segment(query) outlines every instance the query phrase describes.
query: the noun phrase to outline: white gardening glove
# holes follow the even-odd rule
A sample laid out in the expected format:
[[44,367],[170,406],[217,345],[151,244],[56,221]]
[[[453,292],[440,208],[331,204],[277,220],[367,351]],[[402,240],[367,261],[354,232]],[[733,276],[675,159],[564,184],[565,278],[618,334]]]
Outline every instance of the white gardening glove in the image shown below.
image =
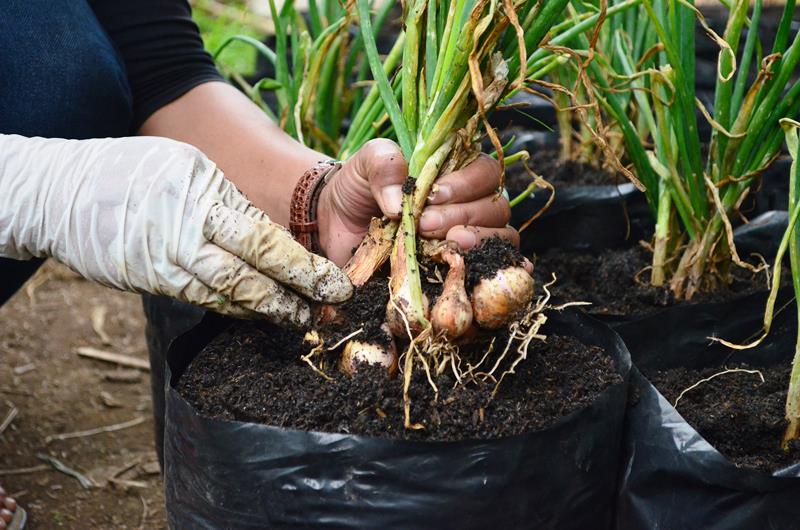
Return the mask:
[[336,303],[348,299],[353,290],[348,278],[331,261],[306,251],[283,227],[270,221],[266,214],[252,205],[208,158],[189,145],[167,139],[148,137],[75,141],[0,135],[0,256],[22,259],[51,256],[89,279],[117,289],[166,295],[200,306],[241,317],[264,317],[278,324],[305,326],[311,319],[309,305],[293,291],[317,301]]

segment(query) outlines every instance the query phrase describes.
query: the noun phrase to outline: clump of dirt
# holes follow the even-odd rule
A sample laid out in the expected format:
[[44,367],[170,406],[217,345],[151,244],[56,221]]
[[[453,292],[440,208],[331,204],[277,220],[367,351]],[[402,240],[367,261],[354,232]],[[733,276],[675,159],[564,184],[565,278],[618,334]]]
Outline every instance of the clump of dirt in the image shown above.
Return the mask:
[[[559,152],[555,150],[542,150],[532,154],[528,165],[557,189],[561,189],[579,186],[594,186],[617,185],[622,184],[628,181],[624,175],[609,171],[604,168],[574,161],[563,163],[559,160]],[[510,166],[506,174],[505,186],[512,197],[524,191],[531,182],[531,177],[521,165]]]
[[[760,470],[770,472],[786,467],[800,461],[800,444],[794,442],[786,453],[781,449],[780,444],[786,424],[784,416],[790,368],[789,364],[760,369],[764,382],[757,374],[734,372],[719,376],[686,392],[678,403],[677,409],[686,420],[711,444],[738,467]],[[699,381],[723,370],[716,367],[702,370],[676,369],[648,374],[648,378],[670,402],[674,403],[681,392]],[[745,364],[727,367],[753,369]]]
[[343,338],[361,329],[358,339],[368,342],[387,346],[391,339],[381,327],[385,321],[385,309],[389,299],[388,278],[373,278],[365,284],[355,289],[353,295],[350,299],[336,307],[336,318],[321,325],[321,331],[327,344],[334,344]]
[[[593,314],[624,315],[647,315],[677,303],[668,286],[656,287],[649,284],[649,268],[653,254],[639,244],[628,248],[592,252],[558,249],[550,249],[536,256],[534,273],[537,283],[551,280],[553,272],[558,280],[551,288],[553,294],[565,300],[591,302],[591,306],[587,307],[586,311]],[[710,293],[699,293],[692,299],[692,303],[705,302],[723,302],[741,296],[764,290],[766,285],[764,275],[755,275],[738,267],[731,270],[731,283],[720,287],[717,291]]]
[[[277,328],[268,329],[244,322],[224,333],[197,355],[178,382],[178,391],[202,413],[215,418],[254,422],[302,430],[346,433],[409,440],[435,440],[488,439],[514,435],[549,426],[565,415],[589,405],[608,387],[621,382],[610,358],[598,347],[585,345],[573,338],[551,335],[546,342],[533,341],[526,361],[518,366],[515,374],[506,378],[497,395],[492,399],[493,382],[457,386],[451,371],[445,370],[435,378],[440,393],[437,399],[423,372],[415,373],[411,385],[412,420],[426,426],[421,430],[406,430],[403,425],[402,378],[389,379],[381,367],[362,366],[352,378],[333,370],[328,371],[332,381],[326,381],[298,359],[305,351],[295,335],[293,345],[286,342],[292,335]],[[463,362],[477,363],[488,344],[484,341],[462,351]]]
[[467,271],[466,280],[466,286],[469,291],[483,278],[491,278],[500,270],[513,266],[521,266],[525,261],[519,250],[500,238],[495,236],[484,240],[481,244],[468,251],[464,256]]
[[419,256],[418,260],[421,272],[421,280],[423,292],[428,298],[430,308],[436,303],[443,290],[443,282],[447,275],[449,268],[446,263],[437,263],[423,256]]
[[413,194],[416,188],[416,179],[410,176],[408,176],[405,180],[402,187],[402,192],[407,195]]

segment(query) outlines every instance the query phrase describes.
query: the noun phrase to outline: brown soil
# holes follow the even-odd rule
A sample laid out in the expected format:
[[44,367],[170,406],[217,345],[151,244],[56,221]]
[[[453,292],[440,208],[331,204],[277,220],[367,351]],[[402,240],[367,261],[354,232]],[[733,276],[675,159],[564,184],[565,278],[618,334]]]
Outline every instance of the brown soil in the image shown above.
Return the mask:
[[[771,472],[793,464],[800,461],[800,444],[795,443],[787,453],[779,447],[785,426],[784,411],[790,368],[789,364],[760,370],[764,378],[763,384],[757,374],[739,372],[726,374],[715,378],[687,392],[680,400],[677,408],[683,417],[711,444],[737,466]],[[699,371],[679,369],[649,374],[649,379],[672,404],[683,390],[725,368],[711,368]],[[736,367],[750,368],[744,364]]]
[[[528,165],[538,174],[558,189],[580,186],[618,185],[628,181],[624,176],[591,165],[573,161],[562,164],[559,160],[559,154],[557,150],[543,150],[532,154]],[[516,195],[525,190],[532,180],[522,165],[514,165],[507,170],[505,184],[511,197]]]
[[[107,378],[117,370],[113,365],[79,357],[74,352],[75,347],[88,346],[147,359],[140,296],[110,290],[84,281],[66,269],[51,262],[0,310],[0,423],[14,405],[20,412],[0,437],[0,484],[17,498],[29,514],[29,529],[166,529],[166,521],[161,479],[158,473],[154,448],[149,376],[147,372],[133,373],[135,382],[112,382]],[[145,418],[143,423],[120,431],[45,443],[46,436],[122,423],[140,417]],[[37,458],[38,453],[52,456],[96,482],[97,486],[84,490],[76,479],[58,472]],[[111,343],[105,345],[92,328],[90,315],[102,307],[106,309],[105,328]],[[120,406],[110,407],[104,403],[101,393],[111,397]],[[108,479],[117,473],[122,481],[115,484]]]
[[[550,280],[552,272],[556,274],[557,282],[550,290],[563,300],[591,302],[591,306],[585,309],[590,313],[617,315],[647,315],[676,303],[668,287],[657,288],[649,285],[649,270],[652,254],[639,244],[628,248],[608,250],[597,253],[556,249],[550,249],[535,257],[535,275],[538,284]],[[737,297],[766,289],[764,276],[756,276],[740,268],[734,268],[731,273],[732,282],[713,293],[700,293],[693,298],[692,302],[723,302]]]
[[[388,379],[383,369],[363,366],[352,379],[330,369],[331,382],[325,381],[298,358],[306,349],[281,330],[259,329],[250,324],[239,324],[216,339],[197,356],[179,381],[178,389],[201,413],[216,418],[255,422],[295,429],[345,433],[414,440],[455,440],[473,438],[485,439],[513,435],[548,426],[564,415],[587,406],[608,386],[620,381],[612,362],[600,348],[586,346],[569,337],[549,336],[547,342],[532,342],[526,361],[520,364],[515,375],[506,378],[496,397],[492,400],[493,383],[454,387],[455,380],[448,369],[435,379],[440,392],[437,400],[421,369],[415,372],[411,389],[412,420],[425,426],[424,430],[408,430],[403,427],[402,379]],[[476,363],[486,345],[485,341],[469,351],[462,351],[462,361]]]

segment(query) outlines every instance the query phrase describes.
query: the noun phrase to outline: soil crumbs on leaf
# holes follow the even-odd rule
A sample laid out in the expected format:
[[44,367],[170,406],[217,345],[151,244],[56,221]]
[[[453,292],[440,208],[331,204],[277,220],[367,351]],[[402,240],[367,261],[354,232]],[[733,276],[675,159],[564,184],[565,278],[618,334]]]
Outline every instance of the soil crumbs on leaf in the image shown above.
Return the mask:
[[[607,387],[622,382],[610,358],[598,347],[584,345],[573,338],[551,335],[546,342],[534,341],[528,352],[528,358],[518,366],[515,374],[506,377],[497,395],[491,399],[494,383],[456,387],[452,372],[446,370],[435,379],[440,392],[437,400],[421,368],[415,370],[411,388],[412,420],[426,426],[421,430],[406,430],[403,425],[402,377],[388,379],[384,369],[364,365],[352,379],[331,368],[327,370],[333,381],[326,381],[298,359],[305,351],[299,335],[253,323],[241,323],[222,334],[195,358],[177,384],[179,392],[202,413],[215,418],[254,422],[302,430],[345,433],[413,440],[440,440],[487,439],[513,435],[549,426],[563,416],[590,405]],[[477,363],[486,346],[486,342],[472,346],[472,351],[462,351],[462,362]]]
[[[685,393],[678,403],[677,410],[705,439],[726,457],[739,467],[771,472],[788,466],[800,461],[800,444],[794,442],[787,453],[782,450],[780,444],[786,423],[784,416],[790,369],[788,365],[761,369],[765,382],[756,374],[741,372],[725,374],[703,383]],[[719,367],[700,370],[676,369],[648,374],[649,379],[670,402],[674,403],[681,392],[699,381],[723,370]],[[753,369],[744,364],[740,368]]]

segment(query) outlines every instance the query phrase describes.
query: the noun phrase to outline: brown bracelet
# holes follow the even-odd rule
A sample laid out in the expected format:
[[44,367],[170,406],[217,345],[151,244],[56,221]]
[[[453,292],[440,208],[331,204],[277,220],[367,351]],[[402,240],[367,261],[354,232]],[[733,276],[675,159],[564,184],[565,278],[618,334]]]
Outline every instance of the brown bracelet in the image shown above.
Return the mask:
[[290,220],[289,227],[292,234],[304,247],[313,252],[319,252],[318,236],[317,207],[320,193],[329,180],[341,166],[341,162],[330,160],[320,162],[304,173],[294,189],[290,207]]

